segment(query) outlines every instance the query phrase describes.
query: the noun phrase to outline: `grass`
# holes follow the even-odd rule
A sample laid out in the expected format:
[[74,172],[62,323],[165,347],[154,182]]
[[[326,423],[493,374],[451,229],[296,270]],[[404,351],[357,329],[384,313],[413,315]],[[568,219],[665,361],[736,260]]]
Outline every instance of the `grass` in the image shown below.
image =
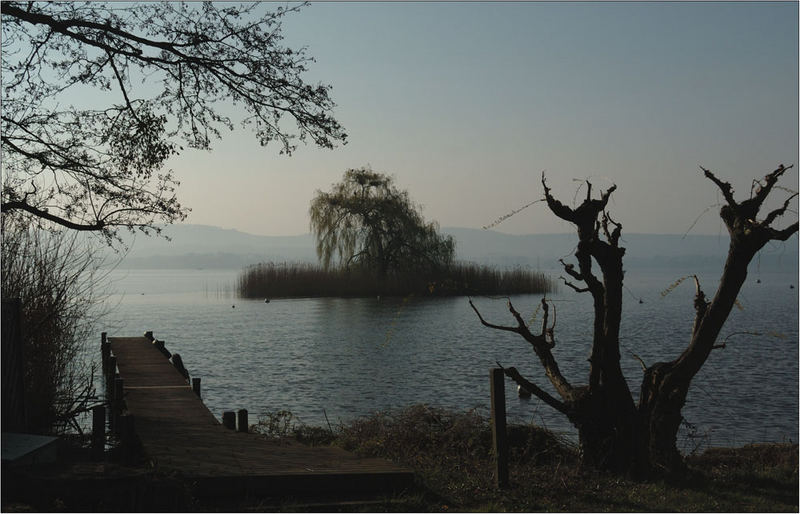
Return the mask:
[[555,289],[555,281],[541,273],[520,268],[509,270],[499,270],[493,267],[464,263],[454,265],[438,273],[395,272],[385,277],[378,277],[374,273],[364,270],[325,269],[316,265],[300,263],[263,263],[246,267],[237,279],[237,290],[240,297],[247,298],[322,297],[334,296],[339,297],[404,296],[411,294],[422,296],[437,296],[491,294],[520,294],[548,292]]
[[[308,427],[294,421],[286,411],[263,416],[254,428],[270,438],[292,437],[309,444],[334,444],[361,455],[388,459],[412,469],[418,477],[420,490],[392,499],[380,507],[370,506],[370,510],[441,511],[674,511],[691,512],[798,511],[798,448],[796,444],[764,444],[732,449],[715,448],[687,459],[688,472],[678,480],[645,481],[598,473],[580,467],[576,448],[568,441],[544,429],[530,425],[509,427],[511,487],[501,491],[494,487],[492,471],[491,432],[488,420],[471,411],[461,413],[420,405],[396,411],[379,412],[335,428]],[[285,510],[294,510],[291,505],[284,505]]]

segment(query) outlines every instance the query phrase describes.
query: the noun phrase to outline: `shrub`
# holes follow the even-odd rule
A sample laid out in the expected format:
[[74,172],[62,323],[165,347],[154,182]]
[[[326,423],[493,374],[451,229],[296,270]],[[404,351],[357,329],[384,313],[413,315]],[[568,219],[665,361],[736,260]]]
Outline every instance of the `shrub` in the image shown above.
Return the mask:
[[10,216],[4,215],[2,221],[2,298],[20,300],[19,324],[22,344],[24,383],[25,429],[31,432],[61,434],[73,427],[81,430],[74,417],[84,410],[94,393],[93,385],[94,367],[87,358],[86,345],[94,331],[94,323],[100,314],[96,306],[99,295],[96,287],[99,262],[88,243],[81,243],[77,234],[46,230],[24,224]]

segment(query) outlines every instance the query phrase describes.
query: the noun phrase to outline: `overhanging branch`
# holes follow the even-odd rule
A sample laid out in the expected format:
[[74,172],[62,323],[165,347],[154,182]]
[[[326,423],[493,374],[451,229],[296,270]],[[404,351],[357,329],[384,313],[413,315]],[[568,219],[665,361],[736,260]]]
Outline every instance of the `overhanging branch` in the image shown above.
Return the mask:
[[101,219],[94,223],[85,224],[77,223],[50,213],[46,210],[39,209],[24,202],[20,201],[10,201],[1,204],[1,212],[10,212],[16,210],[20,210],[25,211],[38,217],[50,221],[67,228],[79,231],[97,231],[108,227]]
[[501,367],[501,368],[506,376],[510,378],[523,388],[529,391],[551,407],[568,416],[570,415],[570,411],[566,404],[562,402],[534,384],[523,377],[515,367],[505,368]]

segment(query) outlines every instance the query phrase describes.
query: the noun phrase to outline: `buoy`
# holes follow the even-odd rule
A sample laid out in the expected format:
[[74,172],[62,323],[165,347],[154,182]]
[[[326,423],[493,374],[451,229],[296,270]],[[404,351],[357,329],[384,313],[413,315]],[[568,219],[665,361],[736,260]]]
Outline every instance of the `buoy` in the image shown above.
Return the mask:
[[518,385],[517,389],[518,395],[520,398],[525,399],[529,399],[531,396],[531,392],[519,385]]
[[761,280],[759,279],[757,279],[756,283],[761,283]]
[[232,305],[232,308],[235,308],[235,305]]

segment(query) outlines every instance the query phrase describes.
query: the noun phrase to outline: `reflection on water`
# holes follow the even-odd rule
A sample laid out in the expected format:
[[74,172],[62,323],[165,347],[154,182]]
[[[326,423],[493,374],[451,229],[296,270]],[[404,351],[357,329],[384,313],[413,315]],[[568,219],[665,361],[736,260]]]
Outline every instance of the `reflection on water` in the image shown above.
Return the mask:
[[[489,403],[488,369],[496,363],[515,367],[542,387],[549,386],[530,347],[517,335],[482,327],[464,298],[397,298],[339,299],[241,300],[231,294],[237,271],[150,270],[116,272],[115,288],[126,293],[110,300],[119,304],[104,326],[110,336],[137,335],[152,329],[171,351],[180,353],[192,375],[202,377],[204,401],[218,417],[223,410],[247,408],[254,418],[260,411],[289,409],[303,421],[314,425],[346,420],[380,409],[425,403],[459,409],[476,408],[486,414]],[[771,440],[798,439],[798,312],[797,289],[796,275],[760,274],[761,284],[750,279],[739,298],[744,310],[735,309],[723,330],[723,337],[734,332],[749,332],[729,338],[726,349],[715,350],[693,384],[683,416],[712,444],[725,445]],[[633,352],[648,364],[676,357],[686,346],[693,318],[693,284],[686,283],[662,299],[660,292],[678,277],[671,273],[628,273],[622,332],[622,364],[633,393],[637,395],[642,369]],[[591,298],[566,290],[552,296],[558,315],[555,355],[563,372],[574,383],[585,383],[591,333]],[[514,422],[533,422],[572,434],[572,427],[559,415],[535,400],[519,401],[510,382],[507,386],[509,419]],[[514,324],[502,299],[474,298],[485,318],[500,324]],[[541,297],[531,295],[512,298],[517,309],[530,320]],[[719,276],[714,274],[700,278],[709,295]]]

